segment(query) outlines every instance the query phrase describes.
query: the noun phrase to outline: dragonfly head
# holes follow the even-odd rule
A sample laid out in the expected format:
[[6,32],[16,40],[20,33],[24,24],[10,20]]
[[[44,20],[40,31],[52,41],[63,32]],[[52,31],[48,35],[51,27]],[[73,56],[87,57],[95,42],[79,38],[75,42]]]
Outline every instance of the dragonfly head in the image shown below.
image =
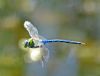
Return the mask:
[[29,43],[28,40],[25,40],[24,45],[25,48],[27,48]]
[[25,48],[29,47],[30,48],[34,48],[35,47],[35,43],[34,43],[33,39],[28,39],[30,40],[25,40],[24,46]]

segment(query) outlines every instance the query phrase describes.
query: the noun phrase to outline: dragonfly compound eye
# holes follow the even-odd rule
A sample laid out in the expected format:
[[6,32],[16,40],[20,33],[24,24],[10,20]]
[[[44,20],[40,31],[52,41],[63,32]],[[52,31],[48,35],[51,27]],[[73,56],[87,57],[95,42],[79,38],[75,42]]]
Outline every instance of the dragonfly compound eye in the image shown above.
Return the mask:
[[25,39],[24,45],[25,49],[27,47],[29,42],[26,40]]

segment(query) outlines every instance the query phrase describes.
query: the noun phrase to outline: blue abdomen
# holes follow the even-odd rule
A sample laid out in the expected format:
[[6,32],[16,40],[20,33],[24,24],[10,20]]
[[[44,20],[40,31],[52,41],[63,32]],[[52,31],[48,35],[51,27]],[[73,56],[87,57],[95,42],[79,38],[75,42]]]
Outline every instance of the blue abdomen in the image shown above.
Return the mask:
[[77,41],[65,40],[57,39],[53,39],[51,40],[42,40],[42,43],[46,44],[47,43],[58,42],[67,43],[76,44],[80,44],[82,43]]

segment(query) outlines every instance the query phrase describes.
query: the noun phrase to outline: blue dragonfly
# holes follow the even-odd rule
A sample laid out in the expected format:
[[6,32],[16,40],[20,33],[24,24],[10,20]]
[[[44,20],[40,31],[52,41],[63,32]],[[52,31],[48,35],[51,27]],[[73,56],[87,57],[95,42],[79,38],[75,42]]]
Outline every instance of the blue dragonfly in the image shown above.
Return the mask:
[[38,30],[37,29],[31,22],[27,21],[25,21],[24,24],[24,26],[28,32],[31,38],[27,40],[25,40],[24,47],[27,48],[27,47],[30,48],[35,49],[36,48],[40,48],[44,50],[40,50],[42,53],[41,57],[42,65],[44,65],[44,63],[48,61],[49,55],[49,50],[44,46],[49,43],[59,42],[64,43],[77,44],[82,44],[82,45],[86,44],[81,42],[69,40],[56,39],[52,39],[48,40],[50,39],[45,39],[45,38],[38,34]]

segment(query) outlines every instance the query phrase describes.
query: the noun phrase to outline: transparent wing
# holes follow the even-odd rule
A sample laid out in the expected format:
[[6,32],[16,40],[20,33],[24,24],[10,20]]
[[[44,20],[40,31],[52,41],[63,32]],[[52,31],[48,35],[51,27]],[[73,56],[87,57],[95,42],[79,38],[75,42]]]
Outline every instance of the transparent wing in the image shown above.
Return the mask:
[[35,39],[39,39],[38,31],[36,27],[30,22],[29,21],[25,21],[24,24],[24,26],[29,33],[29,34],[31,37],[31,38]]
[[42,51],[41,49],[42,53],[42,57],[41,62],[42,62],[42,66],[43,68],[46,63],[47,61],[48,63],[49,56],[49,52],[48,48],[47,48],[44,46],[42,46]]
[[42,67],[44,67],[48,61],[49,57],[49,52],[48,48],[47,48],[43,45],[42,47],[36,48],[28,48],[27,52],[24,57],[25,61],[25,62],[32,63],[34,61],[35,62],[40,61],[42,63]]

